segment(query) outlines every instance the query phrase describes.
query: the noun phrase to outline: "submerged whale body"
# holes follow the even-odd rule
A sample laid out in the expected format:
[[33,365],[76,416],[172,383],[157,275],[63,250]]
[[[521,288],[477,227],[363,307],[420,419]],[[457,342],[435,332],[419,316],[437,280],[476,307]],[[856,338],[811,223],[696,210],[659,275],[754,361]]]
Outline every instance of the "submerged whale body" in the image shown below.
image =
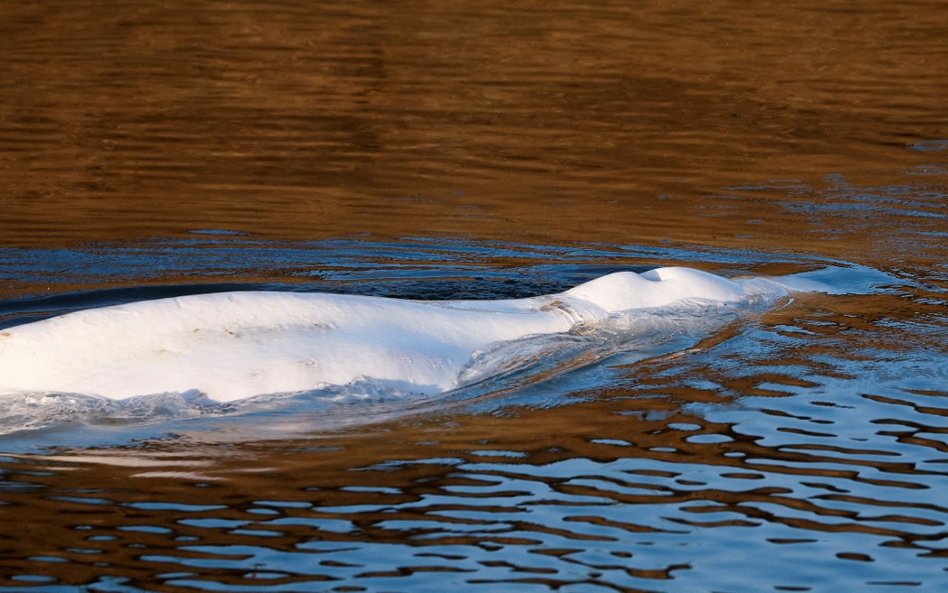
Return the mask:
[[666,266],[643,273],[621,272],[606,275],[561,293],[514,300],[476,301],[416,301],[367,296],[281,292],[237,292],[184,296],[81,311],[0,331],[0,394],[71,393],[118,399],[162,393],[201,394],[222,403],[264,394],[299,392],[369,380],[414,393],[431,395],[457,388],[464,369],[478,351],[494,344],[534,335],[566,333],[579,324],[598,324],[618,313],[663,307],[690,300],[722,304],[739,302],[761,294],[778,296],[787,292],[779,282],[760,279],[732,280],[693,269]]

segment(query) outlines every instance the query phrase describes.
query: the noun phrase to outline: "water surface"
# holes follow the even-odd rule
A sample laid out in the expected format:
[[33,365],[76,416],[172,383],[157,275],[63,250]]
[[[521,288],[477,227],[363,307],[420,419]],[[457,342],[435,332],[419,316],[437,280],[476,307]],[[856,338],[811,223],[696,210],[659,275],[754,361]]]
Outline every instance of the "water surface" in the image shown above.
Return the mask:
[[945,496],[948,485],[946,314],[948,14],[939,2],[741,2],[347,3],[285,2],[4,2],[0,15],[0,327],[79,309],[155,297],[234,289],[314,290],[411,298],[513,298],[555,292],[610,271],[685,264],[730,276],[831,270],[829,280],[853,287],[847,294],[803,294],[771,310],[734,319],[688,344],[631,361],[604,359],[566,369],[537,366],[529,381],[500,380],[480,390],[417,402],[361,401],[329,409],[302,402],[235,413],[183,416],[173,407],[83,415],[64,408],[58,424],[0,437],[0,591],[668,591],[940,591],[948,589]]

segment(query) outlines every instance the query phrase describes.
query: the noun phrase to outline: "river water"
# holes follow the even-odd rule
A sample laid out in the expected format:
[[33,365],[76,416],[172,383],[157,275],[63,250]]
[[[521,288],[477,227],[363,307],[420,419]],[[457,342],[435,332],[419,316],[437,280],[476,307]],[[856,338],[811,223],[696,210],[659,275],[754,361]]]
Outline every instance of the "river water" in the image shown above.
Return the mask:
[[174,401],[121,410],[6,410],[0,440],[0,591],[395,591],[571,592],[948,591],[948,347],[948,98],[948,13],[943,2],[726,1],[552,2],[41,2],[9,0],[0,14],[0,328],[94,306],[218,290],[285,289],[433,299],[511,298],[556,292],[611,271],[684,264],[728,276],[819,273],[841,294],[809,294],[715,325],[686,343],[559,367],[539,359],[527,376],[502,377],[477,389],[414,401],[364,398],[326,406],[301,399],[224,414],[179,409]]

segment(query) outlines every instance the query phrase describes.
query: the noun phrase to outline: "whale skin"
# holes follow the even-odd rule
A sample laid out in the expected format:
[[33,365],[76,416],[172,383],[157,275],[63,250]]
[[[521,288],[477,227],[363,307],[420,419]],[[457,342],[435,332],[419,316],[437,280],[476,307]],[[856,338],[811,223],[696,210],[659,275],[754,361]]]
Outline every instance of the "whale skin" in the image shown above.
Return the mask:
[[737,302],[755,294],[784,290],[777,282],[733,280],[691,268],[665,266],[642,273],[620,272],[605,275],[560,293],[519,299],[432,301],[321,293],[246,291],[183,296],[85,310],[0,330],[0,394],[67,393],[90,395],[119,400],[137,396],[164,393],[195,393],[223,403],[264,394],[298,392],[368,380],[394,385],[403,390],[428,396],[457,388],[460,374],[476,352],[490,345],[534,335],[568,332],[578,323],[595,324],[617,313],[663,307],[691,299],[720,305]]

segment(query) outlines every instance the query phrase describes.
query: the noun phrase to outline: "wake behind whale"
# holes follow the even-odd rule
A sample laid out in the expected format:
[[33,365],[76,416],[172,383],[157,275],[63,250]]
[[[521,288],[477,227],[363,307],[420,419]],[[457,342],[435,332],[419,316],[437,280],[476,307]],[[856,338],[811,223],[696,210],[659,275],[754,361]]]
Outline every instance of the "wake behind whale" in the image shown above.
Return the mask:
[[[361,390],[401,397],[438,395],[524,366],[524,359],[541,358],[544,347],[569,345],[573,350],[612,352],[628,346],[643,329],[635,320],[657,319],[656,314],[698,307],[698,312],[664,323],[664,333],[688,333],[717,311],[759,303],[771,304],[801,283],[759,278],[732,280],[690,268],[666,267],[642,273],[620,272],[606,275],[561,293],[520,299],[479,301],[419,301],[367,296],[281,292],[235,292],[185,296],[85,310],[0,331],[0,396],[21,402],[59,395],[80,397],[106,410],[120,402],[171,395],[213,403],[239,402],[256,396],[310,392],[336,395]],[[523,343],[532,345],[525,357]]]

